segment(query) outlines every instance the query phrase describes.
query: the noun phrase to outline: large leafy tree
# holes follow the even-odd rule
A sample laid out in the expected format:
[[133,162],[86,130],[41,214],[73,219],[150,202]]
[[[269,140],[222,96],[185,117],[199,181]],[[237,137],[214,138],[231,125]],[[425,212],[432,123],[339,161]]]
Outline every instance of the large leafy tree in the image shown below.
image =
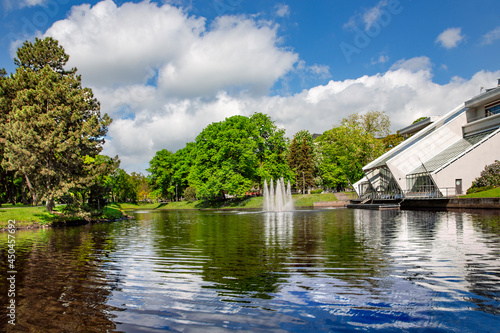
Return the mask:
[[313,139],[310,133],[305,130],[303,130],[296,133],[290,145],[288,156],[288,164],[294,174],[294,181],[296,189],[303,191],[310,188],[315,184],[314,177],[315,172],[314,161],[315,160]]
[[55,198],[66,193],[78,184],[79,180],[86,175],[85,157],[98,155],[104,143],[104,137],[111,120],[106,114],[101,115],[99,102],[94,97],[91,89],[82,87],[81,77],[76,75],[76,68],[66,71],[64,67],[69,57],[55,39],[49,38],[37,39],[34,43],[26,42],[19,48],[15,62],[18,67],[7,83],[9,94],[3,103],[8,111],[5,120],[0,127],[4,144],[3,168],[9,171],[14,171],[24,178],[35,203],[45,198],[48,211],[53,211]]
[[287,163],[287,150],[289,141],[285,136],[285,130],[277,127],[274,121],[271,120],[270,116],[260,113],[254,113],[250,118],[252,122],[256,125],[258,131],[258,135],[255,139],[256,143],[256,152],[255,152],[259,165],[256,180],[258,184],[262,184],[264,179],[277,179],[283,177],[290,180],[293,176],[293,174]]
[[213,123],[207,126],[196,138],[196,155],[189,177],[189,181],[196,189],[198,198],[211,198],[222,197],[226,194],[240,196],[251,189],[254,183],[259,165],[256,153],[258,147],[256,139],[259,135],[256,125],[247,117],[237,115],[226,119],[221,122]]
[[382,140],[376,139],[373,134],[366,131],[363,126],[355,123],[341,122],[344,124],[326,131],[316,140],[321,157],[321,162],[319,168],[324,185],[330,187],[345,187],[349,182],[355,182],[363,177],[362,167],[376,158],[384,152],[384,145]]
[[150,166],[148,170],[150,174],[148,178],[152,191],[152,196],[159,199],[172,197],[172,192],[173,176],[174,172],[173,168],[174,162],[173,154],[169,151],[166,148],[157,152],[149,164]]
[[352,128],[357,128],[377,138],[381,138],[386,136],[390,134],[390,120],[388,116],[382,111],[370,111],[364,114],[354,113],[345,118],[341,121],[341,125]]
[[[175,152],[172,157],[173,158],[172,167],[173,170],[172,175],[172,187],[175,186],[175,190],[177,191],[176,196],[177,198],[182,195],[189,186],[189,182],[188,179],[192,164],[195,157],[195,143],[191,142],[192,143],[187,143],[185,147]],[[193,192],[193,189],[190,189],[191,193]]]

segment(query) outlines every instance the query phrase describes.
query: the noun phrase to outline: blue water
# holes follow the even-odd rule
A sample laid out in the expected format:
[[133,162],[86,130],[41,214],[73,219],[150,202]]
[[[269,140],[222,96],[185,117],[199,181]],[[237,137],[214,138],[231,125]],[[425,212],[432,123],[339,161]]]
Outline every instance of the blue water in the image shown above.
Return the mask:
[[[260,332],[500,332],[500,217],[493,213],[375,211],[333,209],[275,213],[224,211],[191,211],[137,212],[135,220],[81,227],[23,232],[19,231],[19,278],[20,292],[17,330],[50,331],[196,332],[200,331],[225,332],[245,331]],[[6,255],[5,239],[0,237],[1,257]]]

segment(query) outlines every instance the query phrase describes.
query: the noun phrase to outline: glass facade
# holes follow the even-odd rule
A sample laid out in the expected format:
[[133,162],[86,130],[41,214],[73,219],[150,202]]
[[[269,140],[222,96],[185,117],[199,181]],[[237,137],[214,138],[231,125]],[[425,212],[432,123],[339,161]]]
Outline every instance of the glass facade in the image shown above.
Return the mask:
[[407,197],[441,197],[442,195],[441,193],[434,183],[431,177],[428,173],[419,173],[415,174],[411,174],[406,177],[408,191],[406,194]]
[[500,113],[500,103],[497,104],[492,106],[486,107],[486,116],[491,116]]

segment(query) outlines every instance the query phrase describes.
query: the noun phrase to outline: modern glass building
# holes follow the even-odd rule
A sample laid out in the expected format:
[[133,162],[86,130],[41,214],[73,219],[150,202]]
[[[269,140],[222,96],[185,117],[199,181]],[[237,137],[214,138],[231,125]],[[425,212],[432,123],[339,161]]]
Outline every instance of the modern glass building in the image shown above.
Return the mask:
[[464,194],[485,167],[500,159],[500,79],[498,86],[472,98],[442,117],[429,117],[398,132],[408,139],[362,168],[366,176],[354,185],[356,191],[361,198],[387,199],[429,197],[446,197]]

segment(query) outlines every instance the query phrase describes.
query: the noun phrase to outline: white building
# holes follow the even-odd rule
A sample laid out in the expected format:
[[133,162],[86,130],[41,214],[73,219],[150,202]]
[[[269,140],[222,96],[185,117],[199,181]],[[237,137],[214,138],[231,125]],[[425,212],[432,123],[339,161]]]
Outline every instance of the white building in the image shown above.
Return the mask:
[[360,197],[366,196],[374,198],[431,197],[452,196],[463,194],[472,184],[473,180],[479,176],[486,166],[500,159],[500,78],[497,86],[469,100],[442,117],[430,117],[399,131],[404,136],[414,134],[394,148],[362,168],[366,176],[354,185],[355,189]]

